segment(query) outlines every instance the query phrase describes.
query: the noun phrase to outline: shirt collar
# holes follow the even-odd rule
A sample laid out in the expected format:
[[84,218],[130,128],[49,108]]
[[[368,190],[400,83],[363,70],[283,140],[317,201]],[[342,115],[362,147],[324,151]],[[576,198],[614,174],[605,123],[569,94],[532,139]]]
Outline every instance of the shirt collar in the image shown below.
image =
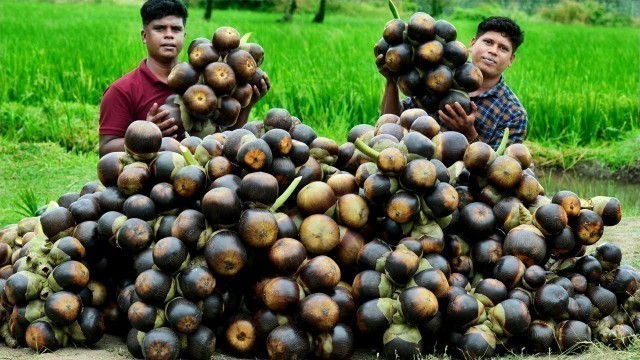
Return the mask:
[[506,84],[504,80],[504,77],[501,75],[499,82],[495,85],[489,89],[482,93],[478,94],[475,98],[482,98],[491,96],[494,97],[499,97],[503,96],[506,89]]
[[157,77],[150,69],[146,63],[146,58],[141,61],[141,62],[139,67],[143,76],[147,77],[154,85],[157,84],[166,84],[166,83],[159,79]]

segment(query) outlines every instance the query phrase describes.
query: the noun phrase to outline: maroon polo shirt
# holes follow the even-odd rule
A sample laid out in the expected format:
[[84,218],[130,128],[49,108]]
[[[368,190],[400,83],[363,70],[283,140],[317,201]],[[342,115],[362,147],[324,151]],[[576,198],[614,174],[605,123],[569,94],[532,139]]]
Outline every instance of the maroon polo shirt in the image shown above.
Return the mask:
[[127,128],[132,121],[145,119],[154,102],[161,106],[168,96],[174,93],[165,82],[158,79],[146,65],[146,59],[143,59],[137,68],[123,76],[106,89],[103,95],[100,106],[100,120],[99,135],[112,135],[120,137],[124,137]]

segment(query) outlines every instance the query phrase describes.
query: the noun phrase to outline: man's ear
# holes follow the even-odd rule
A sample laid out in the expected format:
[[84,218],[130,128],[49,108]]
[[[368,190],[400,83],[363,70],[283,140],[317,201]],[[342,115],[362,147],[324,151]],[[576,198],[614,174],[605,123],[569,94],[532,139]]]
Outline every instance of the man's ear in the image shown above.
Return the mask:
[[146,44],[146,32],[144,28],[141,31],[140,36],[141,34],[141,39],[144,44]]
[[476,39],[474,36],[471,40],[469,48],[470,47],[471,47],[475,44],[476,40]]

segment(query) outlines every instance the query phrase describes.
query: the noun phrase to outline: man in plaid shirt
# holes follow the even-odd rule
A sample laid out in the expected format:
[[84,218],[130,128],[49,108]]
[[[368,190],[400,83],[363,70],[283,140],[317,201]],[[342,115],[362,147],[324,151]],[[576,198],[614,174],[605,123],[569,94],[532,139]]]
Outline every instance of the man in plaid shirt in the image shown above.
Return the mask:
[[[515,61],[515,52],[523,41],[523,33],[517,24],[507,17],[491,17],[482,21],[478,26],[475,37],[471,41],[470,50],[472,63],[480,69],[483,75],[483,83],[479,89],[469,94],[471,98],[471,113],[467,114],[459,103],[452,107],[446,104],[445,111],[439,110],[437,116],[442,127],[463,133],[470,142],[483,141],[497,149],[505,129],[509,128],[509,144],[522,142],[525,138],[528,116],[520,101],[507,85],[502,74]],[[378,69],[387,79],[381,109],[382,113],[391,113],[399,115],[405,109],[418,107],[410,97],[399,101],[399,92],[390,72],[384,64],[383,54],[377,58]]]

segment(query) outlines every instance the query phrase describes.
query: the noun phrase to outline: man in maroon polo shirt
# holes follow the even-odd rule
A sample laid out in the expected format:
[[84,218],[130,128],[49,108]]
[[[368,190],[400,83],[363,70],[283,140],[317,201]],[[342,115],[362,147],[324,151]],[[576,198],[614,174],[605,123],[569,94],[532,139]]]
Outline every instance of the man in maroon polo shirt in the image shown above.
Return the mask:
[[[147,49],[147,58],[141,61],[139,66],[113,83],[104,93],[100,106],[99,149],[100,157],[109,152],[124,151],[124,136],[127,128],[133,121],[145,119],[156,123],[162,132],[163,136],[178,137],[178,128],[173,118],[167,118],[168,110],[158,112],[158,108],[173,91],[167,86],[167,79],[172,69],[178,62],[178,56],[184,45],[185,27],[188,11],[182,0],[148,0],[143,5],[140,11],[143,23],[141,38]],[[252,107],[269,89],[263,79],[260,88],[254,85],[251,103],[240,112],[236,126],[241,126],[246,122]]]

